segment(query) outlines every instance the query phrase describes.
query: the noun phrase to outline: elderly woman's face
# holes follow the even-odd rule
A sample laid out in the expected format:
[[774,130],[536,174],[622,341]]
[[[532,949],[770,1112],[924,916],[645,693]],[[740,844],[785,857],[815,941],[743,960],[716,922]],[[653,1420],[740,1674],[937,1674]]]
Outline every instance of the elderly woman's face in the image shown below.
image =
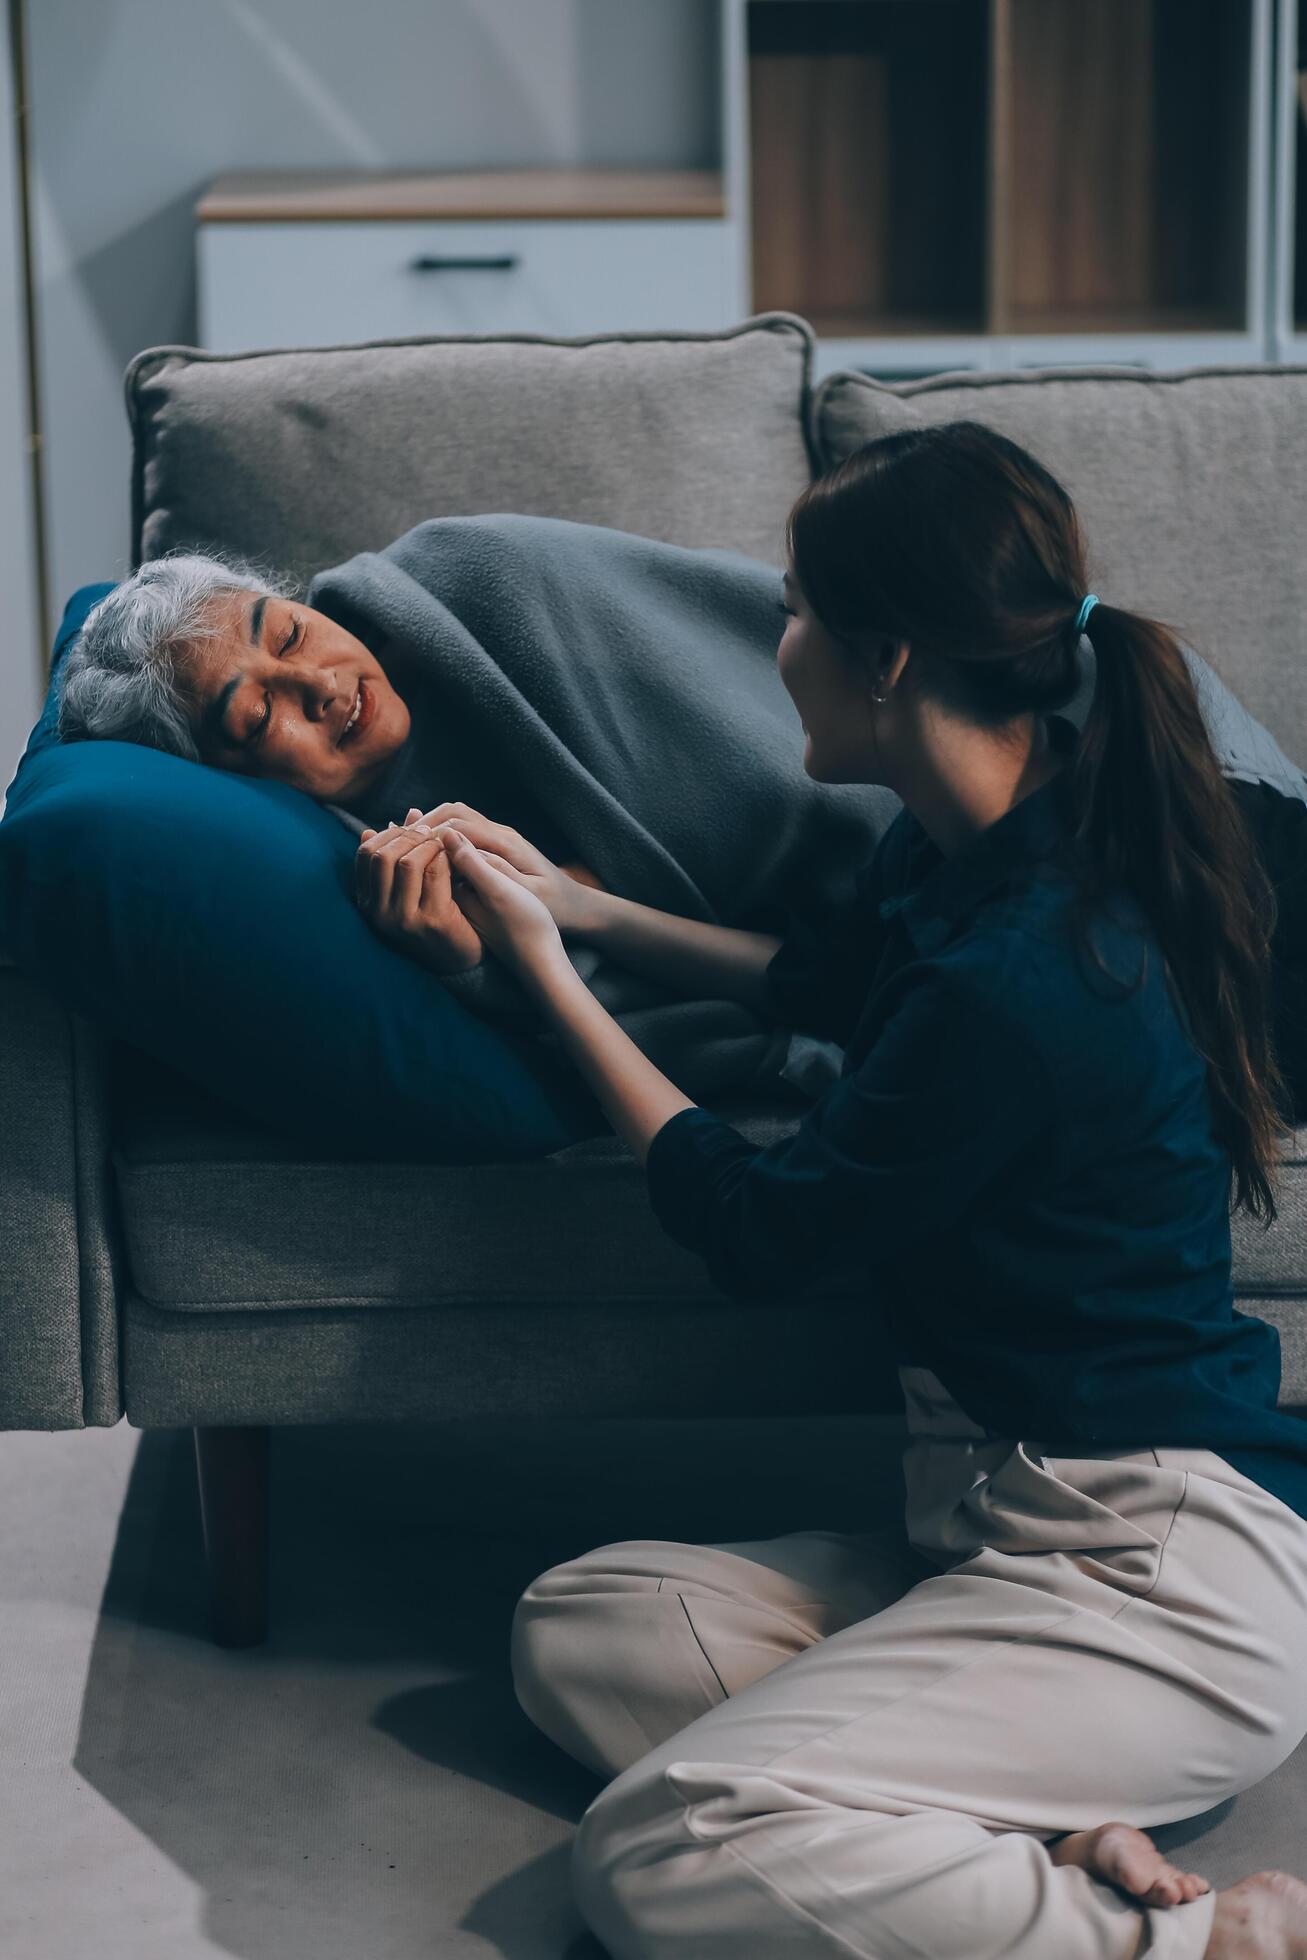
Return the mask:
[[226,771],[279,779],[323,801],[347,801],[380,773],[409,734],[410,713],[367,647],[339,623],[299,602],[241,591],[215,597],[212,614],[225,628],[218,638],[197,644],[179,664],[179,678],[193,712],[191,725],[203,760]]

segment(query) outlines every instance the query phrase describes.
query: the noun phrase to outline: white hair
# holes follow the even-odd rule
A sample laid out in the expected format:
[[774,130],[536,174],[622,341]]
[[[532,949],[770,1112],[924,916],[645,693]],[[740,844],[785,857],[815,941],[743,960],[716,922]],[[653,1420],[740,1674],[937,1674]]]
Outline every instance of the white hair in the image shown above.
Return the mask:
[[201,760],[177,677],[180,658],[200,643],[220,637],[225,629],[212,604],[220,594],[238,589],[285,598],[299,596],[298,582],[240,559],[178,550],[144,563],[93,608],[63,659],[58,728],[59,740],[110,739],[139,743],[192,760]]

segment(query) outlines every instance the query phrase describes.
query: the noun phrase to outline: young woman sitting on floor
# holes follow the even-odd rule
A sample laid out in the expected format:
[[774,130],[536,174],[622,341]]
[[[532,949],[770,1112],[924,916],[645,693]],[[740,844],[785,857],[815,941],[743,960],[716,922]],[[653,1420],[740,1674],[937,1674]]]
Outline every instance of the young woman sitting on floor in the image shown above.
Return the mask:
[[[662,957],[701,958],[724,993],[773,1001],[847,1041],[844,1073],[788,1137],[760,1150],[664,1077],[588,992],[562,946],[596,904],[513,828],[452,806],[363,843],[366,897],[380,920],[429,934],[452,902],[533,991],[644,1171],[656,1218],[737,1299],[793,1298],[833,1277],[862,1290],[896,1345],[910,1433],[903,1532],[808,1530],[750,1543],[616,1542],[551,1568],[528,1586],[514,1613],[511,1662],[521,1707],[558,1745],[607,1781],[580,1821],[572,1865],[580,1909],[614,1960],[755,1960],[760,1955],[927,1954],[934,1960],[1188,1960],[1307,1955],[1307,1885],[1260,1872],[1219,1893],[1157,1852],[1146,1828],[1200,1813],[1267,1776],[1307,1732],[1307,1424],[1279,1409],[1276,1330],[1232,1306],[1230,1203],[1268,1219],[1286,1098],[1271,1033],[1268,945],[1274,894],[1239,802],[1212,748],[1178,641],[1166,627],[1085,593],[1085,549],[1070,498],[1033,456],[968,422],[887,436],[802,494],[789,519],[788,617],[777,663],[805,730],[804,768],[818,780],[889,784],[903,801],[821,963],[721,927],[664,920]],[[1071,697],[1081,630],[1096,653],[1096,693],[1080,736],[1053,711]]]

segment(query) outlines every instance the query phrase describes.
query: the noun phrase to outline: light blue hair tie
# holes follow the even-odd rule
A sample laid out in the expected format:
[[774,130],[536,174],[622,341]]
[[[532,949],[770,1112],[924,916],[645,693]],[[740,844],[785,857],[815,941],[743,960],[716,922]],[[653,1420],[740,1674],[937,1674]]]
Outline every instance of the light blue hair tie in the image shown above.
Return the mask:
[[1097,596],[1091,593],[1085,596],[1081,604],[1076,621],[1075,628],[1078,636],[1082,633],[1090,612],[1094,606],[1100,603]]

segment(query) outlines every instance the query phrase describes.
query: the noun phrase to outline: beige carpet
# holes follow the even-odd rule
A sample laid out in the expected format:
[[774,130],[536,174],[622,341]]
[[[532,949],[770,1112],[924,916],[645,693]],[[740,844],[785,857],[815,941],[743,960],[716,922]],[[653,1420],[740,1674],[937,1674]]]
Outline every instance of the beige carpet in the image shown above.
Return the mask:
[[[877,1420],[523,1422],[287,1429],[272,1436],[272,1637],[263,1648],[223,1653],[208,1639],[193,1451],[189,1431],[0,1434],[0,1952],[6,1960],[191,1960],[220,1953],[255,1960],[601,1959],[571,1902],[567,1854],[575,1822],[600,1785],[532,1728],[513,1697],[506,1646],[514,1601],[534,1574],[587,1548],[629,1536],[728,1541],[812,1526],[854,1530],[898,1493],[893,1447]],[[1205,1836],[1192,1861],[1218,1883],[1270,1863],[1307,1875],[1307,1747],[1277,1777],[1203,1821],[1171,1827],[1171,1844]]]

